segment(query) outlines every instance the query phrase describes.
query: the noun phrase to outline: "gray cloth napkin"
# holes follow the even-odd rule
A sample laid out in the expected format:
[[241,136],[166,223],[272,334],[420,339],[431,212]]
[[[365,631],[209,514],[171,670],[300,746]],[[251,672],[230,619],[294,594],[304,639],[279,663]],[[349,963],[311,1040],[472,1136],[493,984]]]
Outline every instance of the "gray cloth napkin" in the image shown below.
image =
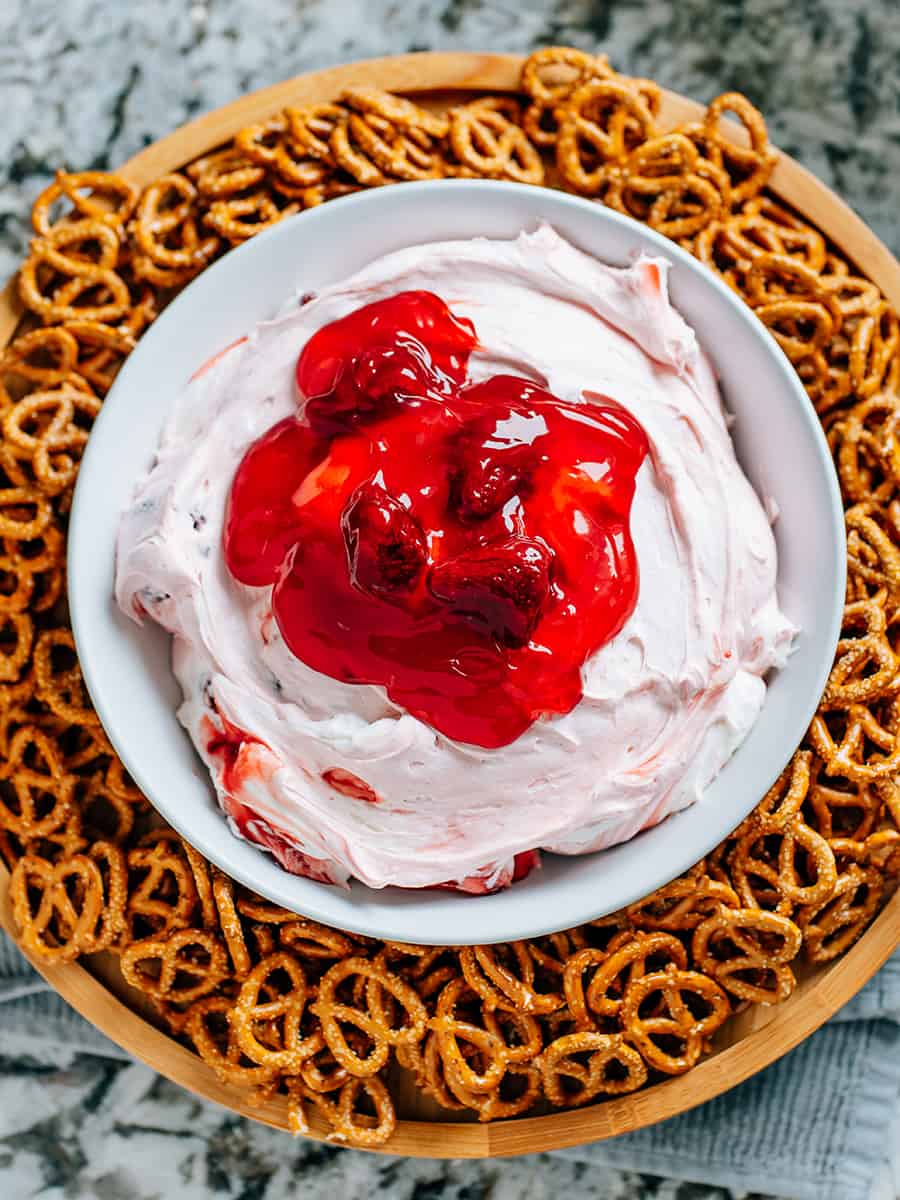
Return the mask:
[[[799,1200],[874,1200],[884,1182],[886,1163],[897,1150],[897,1120],[900,1113],[900,953],[823,1029],[766,1071],[706,1105],[659,1125],[595,1145],[558,1152],[559,1157],[676,1179]],[[30,968],[11,942],[0,935],[0,1052],[11,1055],[85,1052],[124,1059],[128,1056],[70,1009]]]

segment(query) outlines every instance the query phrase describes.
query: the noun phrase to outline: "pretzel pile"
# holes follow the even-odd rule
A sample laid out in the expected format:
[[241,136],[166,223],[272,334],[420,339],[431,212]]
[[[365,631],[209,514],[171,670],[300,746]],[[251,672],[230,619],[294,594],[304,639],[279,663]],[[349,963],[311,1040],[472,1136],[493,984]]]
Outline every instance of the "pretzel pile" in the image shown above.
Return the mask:
[[[534,53],[523,67],[520,96],[485,96],[440,114],[372,88],[349,89],[336,102],[290,108],[238,133],[231,144],[139,190],[123,176],[94,172],[60,174],[33,206],[35,237],[18,286],[29,315],[0,360],[0,854],[11,870],[10,896],[22,946],[49,962],[67,962],[103,949],[118,954],[124,979],[152,1000],[162,1020],[224,1080],[256,1097],[287,1094],[292,1129],[303,1133],[310,1109],[319,1110],[337,1140],[364,1147],[384,1146],[394,1129],[397,1073],[407,1071],[438,1104],[491,1120],[623,1093],[694,1067],[731,1013],[749,1004],[773,1004],[792,994],[797,962],[826,963],[858,940],[900,873],[900,397],[900,329],[890,304],[818,232],[764,190],[775,160],[761,115],[740,95],[719,96],[699,122],[663,132],[657,125],[661,93],[653,82],[618,75],[603,58],[556,47]],[[287,216],[359,188],[451,175],[561,184],[648,223],[694,253],[748,302],[791,359],[827,431],[846,507],[849,577],[843,630],[830,678],[804,743],[755,811],[711,856],[658,892],[618,914],[552,936],[500,946],[432,947],[378,942],[326,927],[273,906],[228,879],[158,820],[113,753],[86,695],[63,605],[66,519],[79,462],[94,417],[122,362],[168,298],[225,250]],[[746,136],[737,144],[720,129],[725,112],[739,119]]]

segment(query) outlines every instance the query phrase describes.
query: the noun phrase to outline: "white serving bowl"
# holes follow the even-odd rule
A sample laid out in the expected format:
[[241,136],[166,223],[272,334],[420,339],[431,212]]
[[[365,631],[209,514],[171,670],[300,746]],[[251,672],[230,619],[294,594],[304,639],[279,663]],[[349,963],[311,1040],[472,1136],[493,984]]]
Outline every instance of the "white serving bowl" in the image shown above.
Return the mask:
[[[131,774],[165,820],[225,872],[278,904],[329,924],[377,937],[436,944],[504,941],[538,935],[607,914],[648,894],[686,870],[737,826],[773,783],[804,734],[827,678],[839,631],[845,579],[844,527],[839,491],[826,442],[812,407],[785,355],[749,309],[711,272],[662,236],[600,205],[554,191],[499,182],[459,180],[379,189],[340,199],[283,222],[222,258],[179,295],[142,338],[107,396],[84,455],[73,506],[69,545],[69,591],[73,628],[87,687],[108,735]],[[174,714],[182,697],[170,669],[169,637],[151,622],[141,629],[118,610],[113,599],[115,539],[120,516],[152,462],[169,408],[196,367],[269,316],[292,294],[338,281],[385,253],[423,242],[478,236],[510,238],[542,221],[603,262],[623,267],[642,250],[669,258],[671,299],[695,330],[719,374],[726,406],[735,416],[733,435],[740,462],[760,495],[774,498],[780,514],[776,524],[779,602],[801,632],[786,668],[772,674],[763,711],[750,734],[698,803],[623,845],[578,858],[545,856],[543,868],[505,891],[481,898],[440,890],[369,889],[355,882],[348,891],[288,874],[266,853],[232,835],[215,799],[210,777]]]

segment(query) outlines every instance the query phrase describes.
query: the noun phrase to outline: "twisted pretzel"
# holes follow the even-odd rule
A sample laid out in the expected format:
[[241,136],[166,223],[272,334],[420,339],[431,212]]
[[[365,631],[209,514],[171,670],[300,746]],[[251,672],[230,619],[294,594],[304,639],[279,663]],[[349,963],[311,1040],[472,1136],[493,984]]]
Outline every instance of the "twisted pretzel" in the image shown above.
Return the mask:
[[83,448],[87,441],[91,425],[100,408],[100,401],[86,392],[70,388],[61,388],[56,390],[35,392],[22,400],[3,416],[2,429],[6,445],[16,457],[29,461],[38,486],[47,495],[56,496],[74,483]]
[[[544,1094],[557,1107],[571,1107],[587,1103],[599,1094],[622,1094],[639,1089],[647,1081],[647,1068],[640,1054],[620,1035],[585,1031],[559,1037],[545,1049],[538,1060]],[[578,1055],[586,1058],[586,1063],[579,1060]]]
[[774,1004],[786,999],[793,991],[797,980],[788,964],[799,954],[802,940],[800,929],[794,922],[778,914],[754,909],[722,909],[697,927],[692,938],[691,953],[695,965],[718,982],[725,990],[738,999],[755,1003]]
[[839,877],[830,895],[822,902],[801,909],[797,916],[797,922],[802,932],[806,958],[813,963],[829,962],[847,950],[862,934],[877,910],[884,887],[882,874],[873,868],[851,864]]
[[182,929],[163,937],[146,939],[132,943],[121,953],[120,964],[123,976],[127,982],[150,997],[178,1005],[188,1005],[214,991],[227,975],[227,960],[224,946],[206,930]]
[[160,830],[146,835],[139,845],[128,851],[129,889],[127,912],[132,939],[139,940],[147,933],[161,937],[191,926],[197,899],[197,892],[181,840],[172,831]]
[[635,145],[655,135],[655,122],[644,98],[626,83],[616,79],[596,79],[580,86],[556,112],[559,128],[557,142],[557,166],[565,183],[575,190],[587,195],[598,195],[609,180],[612,165],[625,157]]
[[262,959],[244,979],[229,1018],[239,1048],[248,1058],[262,1066],[279,1070],[287,1074],[296,1074],[306,1057],[322,1046],[316,1034],[303,1036],[301,1027],[308,996],[308,986],[304,971],[294,956],[284,951],[277,951]]
[[486,97],[453,108],[450,112],[449,140],[454,154],[462,166],[479,176],[506,178],[525,183],[542,184],[544,179],[543,161],[520,125],[521,115],[517,102],[510,98]]
[[[698,1060],[708,1040],[722,1025],[731,1011],[726,994],[714,980],[698,972],[670,966],[666,970],[643,975],[629,984],[622,1000],[621,1021],[628,1040],[641,1054],[647,1065],[668,1074],[680,1074],[690,1069]],[[641,1016],[642,1007],[654,996],[657,1002],[652,1015]],[[707,1010],[704,1016],[698,1017],[685,998],[690,996],[695,1007],[701,1003]],[[673,1041],[681,1052],[665,1049]]]
[[[342,960],[331,967],[320,981],[318,996],[311,1010],[319,1017],[323,1036],[335,1060],[358,1078],[374,1075],[386,1065],[391,1047],[411,1044],[420,1041],[426,1027],[427,1013],[418,993],[406,982],[383,966],[361,957],[353,956]],[[355,976],[366,981],[365,1009],[341,1001],[338,994],[340,986]],[[372,1048],[364,1059],[350,1047],[342,1027],[345,1023],[359,1030],[372,1042]],[[389,1019],[382,1001],[384,991],[392,998],[405,1018],[404,1024],[394,1025]]]
[[507,947],[487,946],[462,947],[459,952],[460,964],[465,978],[471,988],[491,1007],[517,1010],[535,1014],[552,1012],[563,1005],[563,996],[557,992],[542,993],[535,988],[535,965],[526,942],[514,942]]
[[277,1069],[272,1066],[263,1066],[246,1057],[240,1047],[229,1018],[233,1002],[227,995],[212,995],[194,1002],[187,1011],[184,1029],[203,1061],[213,1069],[221,1080],[241,1087],[256,1088],[273,1082],[277,1076]]
[[[71,223],[77,217],[102,220],[118,231],[123,229],[137,202],[138,188],[122,176],[111,172],[89,171],[73,173],[57,171],[54,181],[43,190],[34,202],[32,208],[32,222],[37,235],[46,236],[63,223]],[[53,208],[64,198],[72,207],[63,218],[52,219]]]
[[88,218],[68,224],[58,225],[32,242],[31,253],[19,270],[19,294],[24,304],[47,323],[85,319],[100,321],[112,321],[122,318],[130,307],[131,299],[126,283],[115,270],[119,255],[120,241],[113,227],[100,218]]

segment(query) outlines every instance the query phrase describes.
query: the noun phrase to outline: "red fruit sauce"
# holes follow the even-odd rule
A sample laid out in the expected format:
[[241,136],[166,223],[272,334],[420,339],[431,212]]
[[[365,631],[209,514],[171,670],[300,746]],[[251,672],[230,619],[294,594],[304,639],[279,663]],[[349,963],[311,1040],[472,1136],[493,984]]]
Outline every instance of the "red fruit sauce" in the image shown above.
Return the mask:
[[297,363],[298,413],[275,426],[248,450],[232,483],[223,541],[228,569],[243,584],[273,587],[273,614],[289,649],[310,667],[345,682],[381,684],[394,702],[452,739],[493,749],[513,742],[541,715],[567,713],[581,699],[581,664],[621,629],[638,599],[638,567],[628,525],[636,475],[648,449],[639,423],[616,401],[594,396],[579,405],[566,404],[527,379],[501,374],[474,385],[468,381],[468,358],[478,341],[472,323],[456,316],[433,293],[412,290],[363,307],[319,330],[305,345]]

